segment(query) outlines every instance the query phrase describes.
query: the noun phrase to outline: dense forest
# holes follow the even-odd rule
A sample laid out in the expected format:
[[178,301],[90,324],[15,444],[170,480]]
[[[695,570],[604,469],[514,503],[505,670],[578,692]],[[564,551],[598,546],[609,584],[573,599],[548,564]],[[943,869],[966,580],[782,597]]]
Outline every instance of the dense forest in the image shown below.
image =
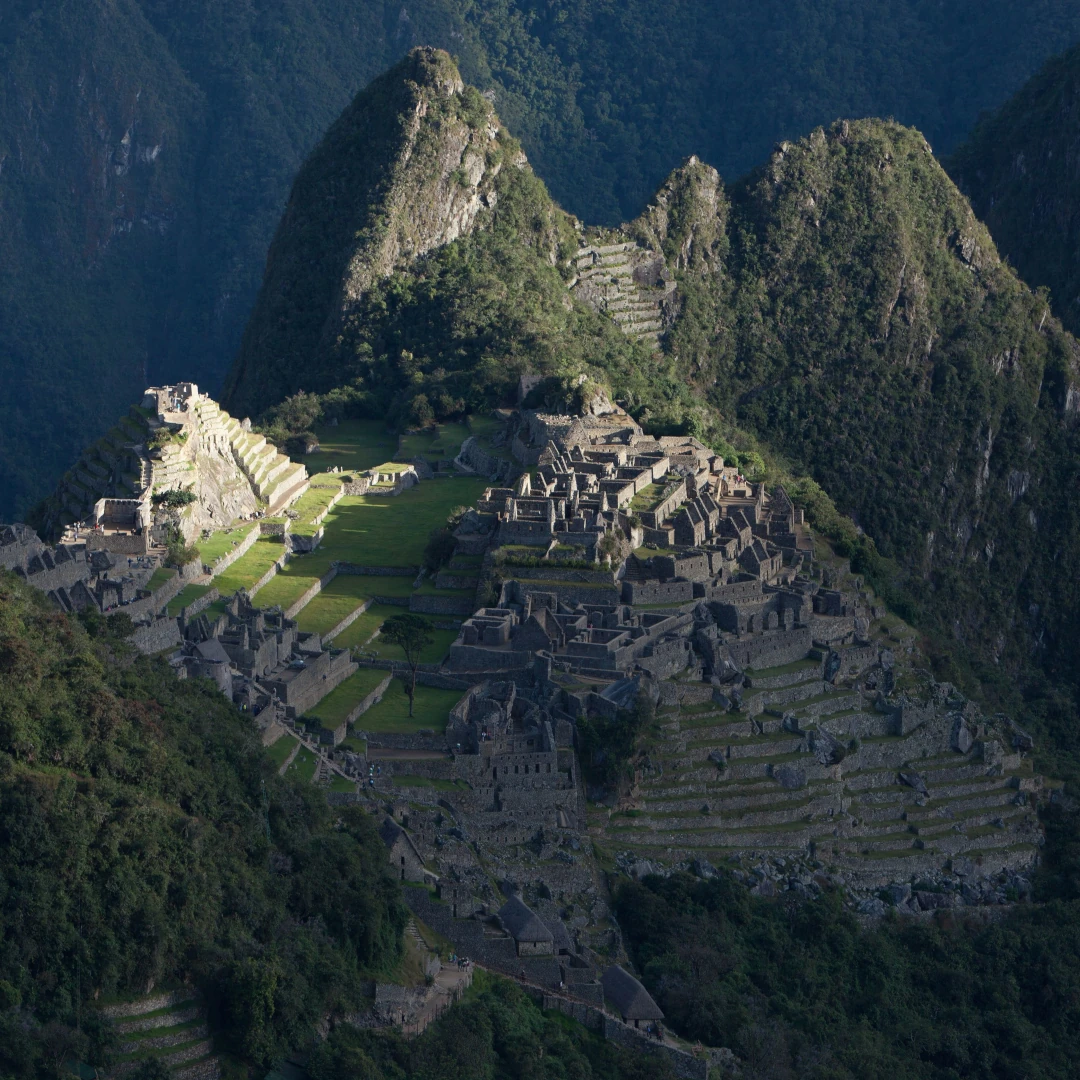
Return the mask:
[[1039,883],[1039,906],[1021,907],[999,919],[956,913],[928,920],[885,919],[876,925],[861,925],[835,890],[810,903],[761,900],[725,872],[707,881],[681,874],[622,884],[617,896],[618,919],[645,980],[677,1031],[710,1044],[721,1042],[738,1052],[746,1080],[785,1080],[790,1077],[836,1080],[951,1080],[960,1076],[1062,1080],[1075,1074],[1074,1044],[1080,998],[1080,894],[1077,890],[1077,814],[1056,809],[1050,817],[1051,851]]
[[969,196],[976,214],[987,224],[999,247],[1030,285],[1048,287],[1055,312],[1074,334],[1080,329],[1080,205],[1077,199],[1078,181],[1077,134],[1080,129],[1080,47],[1053,59],[998,111],[982,119],[968,140],[952,154],[946,165],[962,190]]
[[0,326],[5,422],[0,428],[0,520],[22,515],[148,383],[189,377],[216,392],[237,349],[289,185],[307,154],[354,94],[415,44],[438,44],[458,56],[466,79],[488,91],[558,201],[587,220],[608,225],[635,215],[667,172],[689,153],[698,153],[733,180],[764,158],[776,139],[797,137],[840,116],[891,115],[924,131],[940,153],[957,145],[983,110],[997,106],[1051,55],[1080,37],[1080,14],[1065,0],[1044,0],[1035,6],[932,0],[757,4],[590,0],[572,5],[534,0],[416,0],[276,0],[266,4],[139,0],[11,0],[0,14],[0,187]]
[[268,1064],[304,1041],[324,1013],[359,1001],[362,977],[396,966],[406,914],[370,816],[358,809],[331,812],[321,791],[282,781],[267,759],[249,718],[225,700],[208,680],[178,681],[165,662],[138,656],[122,637],[131,627],[126,615],[76,621],[56,611],[45,596],[4,572],[0,577],[0,896],[0,1076],[47,1076],[71,1056],[105,1064],[114,1038],[88,1005],[93,999],[189,982],[204,993],[226,1046],[251,1061]]

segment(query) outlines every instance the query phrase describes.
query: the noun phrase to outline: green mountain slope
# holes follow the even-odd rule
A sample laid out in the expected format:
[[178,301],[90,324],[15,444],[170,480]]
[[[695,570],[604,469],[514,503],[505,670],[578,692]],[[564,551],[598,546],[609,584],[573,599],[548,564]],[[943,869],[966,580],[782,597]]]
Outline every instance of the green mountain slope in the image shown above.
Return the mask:
[[1029,284],[1049,288],[1055,312],[1073,333],[1080,327],[1080,200],[1077,196],[1080,168],[1077,163],[1077,146],[1080,139],[1080,48],[1076,48],[1052,60],[997,112],[981,121],[965,144],[947,162],[950,172],[971,200],[975,210],[991,229],[1001,250]]
[[1062,494],[1080,462],[1075,426],[1078,347],[1038,298],[999,260],[992,241],[918,133],[889,122],[844,122],[778,149],[766,166],[733,190],[729,224],[731,247],[725,273],[693,285],[710,300],[674,331],[671,345],[715,404],[810,473],[903,570],[903,587],[923,627],[931,626],[989,664],[1017,671],[1033,653],[1063,651],[1059,661],[1070,666],[1077,595],[1058,570],[1059,561],[1075,544],[1077,521]]
[[[579,242],[637,241],[661,253],[678,284],[677,313],[661,354],[652,354],[575,298],[574,222],[557,209],[527,167],[494,166],[517,147],[501,129],[487,146],[488,166],[469,181],[461,164],[472,142],[450,135],[472,109],[476,131],[499,127],[484,99],[467,88],[452,93],[440,59],[417,90],[415,56],[359,97],[301,173],[271,254],[263,291],[233,378],[230,409],[257,409],[298,390],[337,391],[347,408],[400,423],[419,423],[510,400],[520,371],[551,375],[563,394],[581,374],[606,385],[654,430],[693,430],[723,449],[728,439],[772,453],[779,476],[809,475],[873,541],[871,547],[850,536],[844,541],[920,626],[985,680],[1012,694],[1016,675],[1036,668],[1066,677],[1076,669],[1077,586],[1059,568],[1076,553],[1079,522],[1068,492],[1080,466],[1076,423],[1080,351],[1046,306],[999,258],[991,238],[917,132],[888,121],[843,122],[777,148],[768,164],[731,189],[696,158],[674,171],[645,212],[621,231],[583,231]],[[375,232],[327,196],[332,184],[381,159],[363,135],[393,82],[422,100],[430,118],[411,139],[428,150],[378,174],[390,180],[350,184]],[[457,240],[432,247],[457,212],[445,192],[455,174],[463,197],[482,204]],[[410,236],[418,257],[394,239],[394,259],[384,258],[388,238]],[[291,291],[317,288],[320,302],[290,301]]]
[[178,681],[164,662],[134,656],[109,619],[84,626],[57,612],[46,598],[11,575],[0,574],[0,913],[0,1075],[43,1076],[71,1055],[100,1065],[108,1034],[94,1018],[92,1001],[190,981],[207,996],[226,1047],[265,1065],[304,1041],[328,1009],[359,999],[361,974],[394,965],[406,916],[371,818],[358,810],[331,813],[321,792],[286,783],[273,771],[248,718],[204,680]]
[[521,0],[421,0],[405,5],[384,0],[276,0],[258,5],[190,0],[12,0],[0,10],[0,126],[0,458],[0,520],[20,515],[49,489],[85,442],[96,438],[146,383],[192,378],[215,393],[239,345],[290,182],[311,148],[356,91],[416,44],[437,44],[458,55],[466,78],[494,95],[499,111],[561,203],[589,220],[611,224],[633,215],[677,159],[696,151],[734,177],[762,158],[775,139],[799,134],[838,115],[890,114],[921,127],[940,148],[949,149],[981,110],[1001,102],[1045,57],[1080,37],[1080,15],[1067,0],[1048,0],[1035,8],[970,0],[808,4],[660,3],[637,0],[615,7],[603,0],[564,5]]

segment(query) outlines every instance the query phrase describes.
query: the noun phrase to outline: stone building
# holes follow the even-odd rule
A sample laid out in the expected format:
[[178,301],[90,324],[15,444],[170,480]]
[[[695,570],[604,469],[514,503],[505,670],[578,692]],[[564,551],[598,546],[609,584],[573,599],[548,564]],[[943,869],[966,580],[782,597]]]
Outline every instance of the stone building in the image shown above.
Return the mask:
[[636,1028],[654,1023],[659,1024],[664,1018],[663,1013],[638,979],[618,965],[612,965],[604,971],[601,979],[605,1001],[616,1010],[624,1022],[631,1024]]
[[514,940],[517,956],[551,956],[554,951],[554,936],[551,931],[541,920],[517,895],[511,897],[498,911],[498,918],[503,927]]

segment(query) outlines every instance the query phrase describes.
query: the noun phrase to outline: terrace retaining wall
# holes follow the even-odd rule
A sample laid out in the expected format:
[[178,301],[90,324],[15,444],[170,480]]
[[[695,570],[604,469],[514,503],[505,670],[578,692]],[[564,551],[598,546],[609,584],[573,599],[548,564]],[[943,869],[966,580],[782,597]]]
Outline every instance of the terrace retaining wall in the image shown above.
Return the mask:
[[248,533],[236,548],[222,556],[211,566],[204,564],[206,573],[216,576],[232,565],[238,559],[248,552],[262,534],[262,524],[251,528]]
[[316,582],[303,593],[300,598],[287,608],[284,613],[287,618],[293,618],[337,576],[338,570],[336,565],[332,565],[328,571]]

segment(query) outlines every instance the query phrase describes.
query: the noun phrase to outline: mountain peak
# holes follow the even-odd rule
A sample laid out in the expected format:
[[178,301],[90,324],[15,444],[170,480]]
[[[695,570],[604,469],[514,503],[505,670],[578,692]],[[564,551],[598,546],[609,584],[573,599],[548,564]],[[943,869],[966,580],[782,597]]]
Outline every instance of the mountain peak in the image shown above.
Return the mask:
[[418,48],[361,92],[335,123],[298,175],[283,219],[270,251],[265,280],[238,360],[225,391],[227,402],[254,413],[279,399],[281,386],[308,386],[303,377],[313,359],[331,352],[349,312],[375,283],[428,252],[473,231],[483,213],[496,205],[495,179],[506,165],[526,168],[525,156],[503,128],[490,102],[476,89],[466,86],[449,54],[433,48]]

